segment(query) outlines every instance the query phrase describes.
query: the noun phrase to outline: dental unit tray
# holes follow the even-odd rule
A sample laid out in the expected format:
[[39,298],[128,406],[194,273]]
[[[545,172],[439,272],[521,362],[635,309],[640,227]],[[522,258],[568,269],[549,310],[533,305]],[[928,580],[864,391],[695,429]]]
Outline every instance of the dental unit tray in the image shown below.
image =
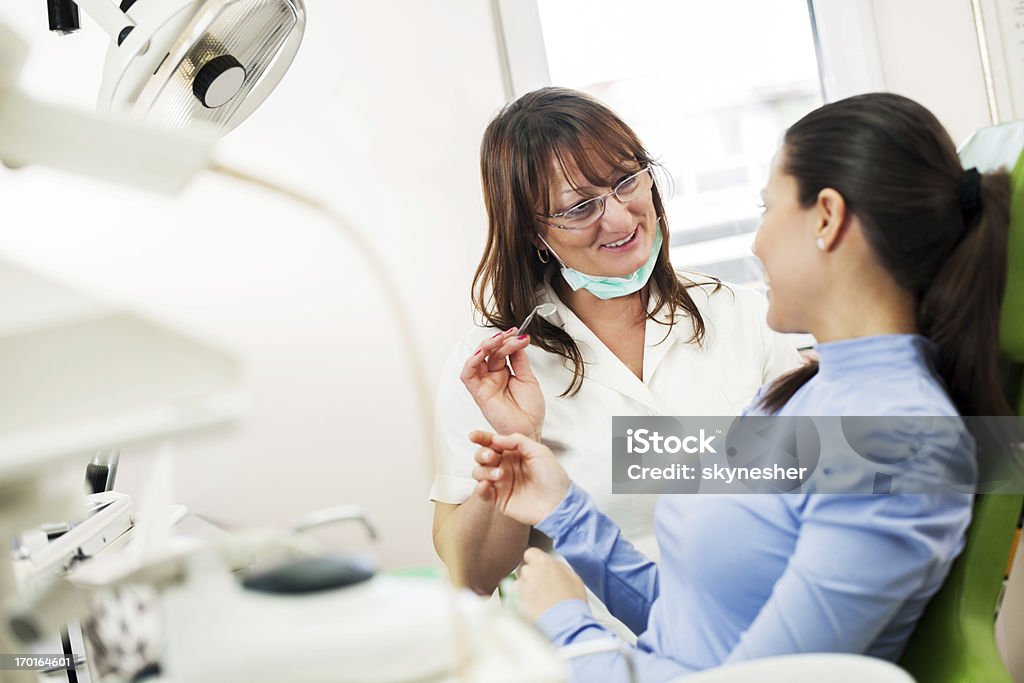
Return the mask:
[[26,586],[36,577],[48,577],[68,571],[77,563],[88,559],[114,544],[121,545],[127,540],[126,534],[132,527],[131,499],[128,495],[112,491],[93,494],[86,497],[87,518],[77,522],[46,525],[35,532],[35,541],[25,537],[19,547],[15,549],[15,570],[22,585]]

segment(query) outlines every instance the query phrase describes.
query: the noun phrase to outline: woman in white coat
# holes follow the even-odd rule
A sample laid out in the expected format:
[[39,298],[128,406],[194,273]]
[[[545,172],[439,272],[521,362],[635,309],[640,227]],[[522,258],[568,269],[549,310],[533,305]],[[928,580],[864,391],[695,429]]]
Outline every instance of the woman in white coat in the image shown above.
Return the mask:
[[[452,352],[442,374],[437,410],[439,457],[433,488],[435,548],[450,567],[457,556],[463,583],[486,594],[519,563],[530,540],[530,528],[502,516],[473,496],[474,451],[466,435],[487,423],[498,433],[524,433],[550,446],[572,478],[589,491],[629,539],[641,544],[652,535],[654,496],[611,496],[612,417],[616,415],[737,415],[762,384],[799,364],[797,350],[765,325],[766,302],[760,294],[703,276],[675,272],[669,260],[669,233],[663,201],[654,177],[655,163],[632,130],[605,106],[580,92],[549,87],[527,94],[505,107],[489,125],[481,146],[482,183],[489,224],[486,246],[474,280],[473,303],[484,324],[466,334]],[[526,331],[514,328],[540,303],[554,303],[555,314],[534,320]]]

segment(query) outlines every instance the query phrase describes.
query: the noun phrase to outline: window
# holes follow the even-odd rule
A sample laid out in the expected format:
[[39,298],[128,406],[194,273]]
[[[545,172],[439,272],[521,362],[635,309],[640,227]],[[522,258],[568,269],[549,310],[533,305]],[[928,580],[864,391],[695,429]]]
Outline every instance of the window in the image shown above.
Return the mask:
[[[808,0],[731,0],[727,2],[687,0],[637,0],[627,3],[604,0],[536,0],[534,23],[539,24],[548,73],[538,72],[534,55],[533,78],[517,77],[512,89],[518,94],[546,82],[588,92],[609,105],[629,123],[672,178],[664,185],[672,234],[673,262],[679,267],[701,270],[737,284],[760,285],[761,269],[749,252],[759,215],[759,193],[766,180],[770,164],[785,127],[824,101]],[[506,33],[510,57],[526,51],[520,20],[511,36]]]

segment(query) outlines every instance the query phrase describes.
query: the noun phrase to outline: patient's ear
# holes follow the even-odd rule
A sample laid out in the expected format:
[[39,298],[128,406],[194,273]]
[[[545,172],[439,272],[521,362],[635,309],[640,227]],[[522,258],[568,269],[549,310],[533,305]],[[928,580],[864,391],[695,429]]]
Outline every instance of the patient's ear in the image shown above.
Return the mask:
[[815,238],[818,245],[823,251],[828,252],[836,246],[842,238],[847,224],[848,213],[844,197],[833,188],[824,188],[818,194],[815,209],[816,220],[817,224]]

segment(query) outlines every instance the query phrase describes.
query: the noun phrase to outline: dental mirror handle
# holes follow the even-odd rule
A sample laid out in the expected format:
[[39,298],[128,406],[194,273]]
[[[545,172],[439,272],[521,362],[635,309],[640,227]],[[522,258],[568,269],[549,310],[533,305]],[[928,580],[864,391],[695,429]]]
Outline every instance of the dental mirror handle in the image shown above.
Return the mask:
[[519,327],[517,328],[520,334],[524,334],[524,331],[538,312],[545,318],[555,312],[556,309],[553,303],[548,302],[537,305],[530,313]]
[[537,305],[530,313],[523,322],[519,325],[517,329],[521,335],[523,332],[533,319],[539,308]]

